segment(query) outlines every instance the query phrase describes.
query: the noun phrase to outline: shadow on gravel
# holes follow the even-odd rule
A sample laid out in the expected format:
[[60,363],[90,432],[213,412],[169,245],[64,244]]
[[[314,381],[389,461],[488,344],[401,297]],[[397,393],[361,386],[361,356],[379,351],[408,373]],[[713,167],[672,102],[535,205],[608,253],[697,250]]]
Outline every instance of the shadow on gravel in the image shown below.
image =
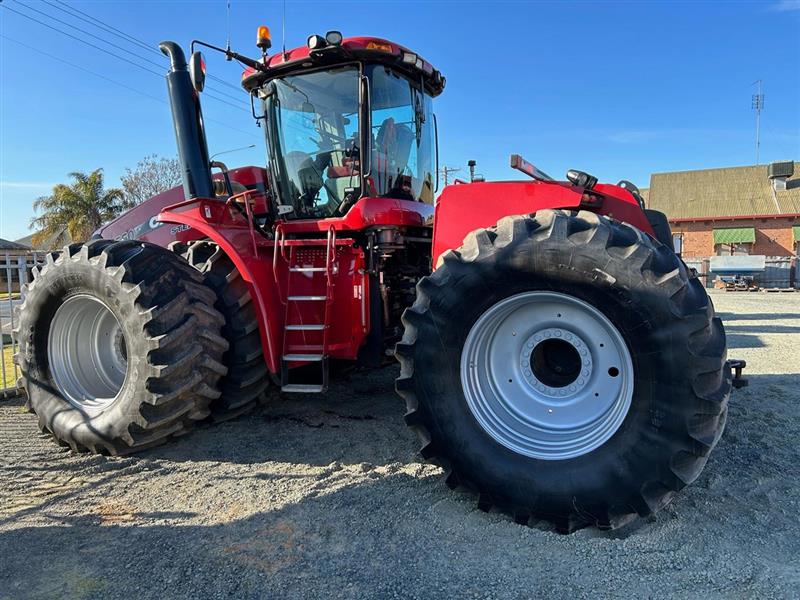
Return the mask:
[[[591,529],[561,537],[541,523],[527,529],[498,514],[477,511],[473,496],[448,492],[439,476],[410,474],[417,444],[403,423],[404,403],[393,393],[394,368],[335,382],[327,396],[276,397],[258,413],[228,423],[203,427],[171,444],[126,458],[75,455],[50,443],[31,443],[37,432],[34,420],[22,414],[20,458],[0,467],[5,476],[32,485],[55,474],[92,479],[71,490],[51,490],[33,507],[17,510],[0,524],[0,598],[75,597],[89,599],[127,596],[142,598],[462,597],[466,595],[573,597],[596,595],[596,590],[638,590],[643,595],[782,596],[798,582],[795,557],[800,555],[800,527],[790,499],[800,497],[800,464],[797,460],[800,419],[799,374],[748,375],[749,387],[733,392],[727,429],[701,477],[657,516],[608,534]],[[250,465],[273,462],[315,466],[367,464],[361,481],[337,484],[335,468],[303,490],[301,497],[285,505],[271,500],[273,508],[247,506],[257,512],[246,519],[204,514],[218,525],[188,525],[198,515],[170,506],[167,492],[162,510],[137,512],[131,505],[94,514],[70,506],[75,496],[105,498],[115,481],[125,483],[124,475],[140,473],[180,486],[168,463],[185,461]],[[306,477],[289,473],[223,472],[214,479],[260,486],[279,499],[289,481]],[[764,342],[748,327],[729,326],[728,348],[763,348]],[[40,525],[9,530],[23,515],[42,516]],[[405,472],[372,469],[375,465],[405,467]],[[248,501],[231,494],[230,507]],[[742,314],[741,319],[761,319],[762,315]],[[2,404],[18,409],[21,399]]]
[[[387,566],[415,553],[426,554],[437,545],[445,546],[449,543],[441,530],[419,528],[419,520],[460,509],[457,504],[438,509],[419,493],[426,481],[403,474],[396,475],[352,486],[324,495],[312,496],[284,508],[219,525],[189,526],[176,523],[153,525],[139,523],[148,515],[131,514],[137,525],[109,524],[104,516],[57,516],[52,526],[30,527],[0,533],[0,547],[5,548],[0,566],[0,597],[21,599],[53,597],[107,598],[121,593],[139,598],[256,597],[309,597],[309,589],[314,597],[386,597],[392,591],[415,586],[414,580],[448,568],[450,552],[433,553],[413,579],[404,570]],[[12,548],[27,550],[23,552],[6,552]]]
[[414,435],[408,430],[403,421],[404,403],[394,391],[395,367],[371,373],[357,374],[346,380],[334,381],[327,394],[282,396],[274,392],[264,406],[253,413],[226,423],[199,426],[190,434],[175,441],[132,456],[171,461],[208,461],[224,463],[253,464],[271,461],[318,466],[325,466],[335,462],[343,464],[369,463],[379,465],[416,460],[417,443]]
[[772,325],[744,325],[732,324],[725,327],[726,332],[730,331],[742,333],[752,333],[767,334],[771,333],[784,334],[800,333],[800,326]]
[[737,333],[731,333],[726,326],[726,340],[730,358],[730,350],[740,348],[762,348],[766,346],[762,339],[757,334]]
[[748,321],[760,321],[775,320],[782,321],[796,319],[800,319],[800,313],[757,313],[743,312],[739,313],[725,312],[717,312],[716,315],[722,319],[724,323],[731,321],[745,320]]
[[[479,512],[471,495],[449,493],[438,476],[366,472],[367,480],[337,488],[323,481],[309,488],[299,500],[246,518],[207,526],[181,523],[193,514],[176,511],[53,517],[53,524],[0,532],[0,589],[7,598],[79,597],[90,600],[125,594],[140,598],[185,598],[208,597],[267,598],[464,597],[467,589],[482,597],[491,589],[500,596],[578,597],[595,595],[597,589],[655,591],[662,597],[690,592],[692,596],[760,595],[792,589],[792,563],[800,551],[800,531],[793,511],[777,510],[776,503],[800,493],[800,466],[796,459],[798,420],[797,374],[750,376],[750,386],[733,394],[727,431],[700,478],[657,516],[609,534],[590,529],[565,537],[545,530],[545,526],[522,528],[500,514]],[[395,435],[385,418],[352,422],[362,430],[331,436],[326,427],[337,420],[322,410],[299,413],[329,419],[324,428],[309,428],[295,421],[248,419],[222,427],[227,450],[235,454],[239,435],[249,430],[241,459],[275,458],[277,445],[286,446],[285,457],[294,461],[331,442],[315,436],[351,438],[346,456],[355,462],[375,459],[359,438],[381,439]],[[224,451],[197,450],[208,445],[209,428],[184,441],[202,456]],[[404,454],[407,443],[394,440],[395,453]],[[147,520],[170,519],[171,523],[147,524]],[[335,454],[323,448],[323,463]],[[342,400],[337,409],[356,407]]]

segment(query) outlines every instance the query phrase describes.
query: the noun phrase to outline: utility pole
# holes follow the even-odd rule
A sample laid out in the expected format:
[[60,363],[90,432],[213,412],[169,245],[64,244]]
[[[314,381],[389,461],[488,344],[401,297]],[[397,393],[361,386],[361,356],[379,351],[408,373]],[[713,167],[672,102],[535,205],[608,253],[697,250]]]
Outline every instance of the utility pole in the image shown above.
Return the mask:
[[752,95],[752,100],[751,107],[756,113],[756,165],[758,165],[760,161],[760,116],[764,106],[764,95],[762,92],[762,80],[758,79],[753,85],[757,85],[757,93]]
[[454,168],[445,166],[439,169],[439,173],[443,174],[444,180],[444,186],[447,186],[449,182],[449,174],[455,172],[460,171],[460,168]]

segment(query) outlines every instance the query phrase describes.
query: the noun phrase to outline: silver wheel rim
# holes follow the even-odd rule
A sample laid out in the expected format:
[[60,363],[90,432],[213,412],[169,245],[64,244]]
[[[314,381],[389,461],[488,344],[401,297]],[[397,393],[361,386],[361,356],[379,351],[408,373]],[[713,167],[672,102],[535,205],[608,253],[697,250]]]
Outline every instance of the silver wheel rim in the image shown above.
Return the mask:
[[89,412],[102,411],[114,401],[122,388],[127,371],[127,345],[118,320],[106,304],[92,296],[82,294],[69,297],[57,310],[52,320],[48,340],[48,357],[51,374],[57,388],[64,398],[77,407]]
[[623,422],[630,408],[634,385],[632,361],[629,350],[621,334],[605,315],[584,301],[562,293],[533,291],[517,294],[494,305],[481,315],[470,330],[461,354],[461,378],[463,390],[470,411],[482,428],[500,444],[521,455],[544,460],[564,460],[587,454],[607,442]]

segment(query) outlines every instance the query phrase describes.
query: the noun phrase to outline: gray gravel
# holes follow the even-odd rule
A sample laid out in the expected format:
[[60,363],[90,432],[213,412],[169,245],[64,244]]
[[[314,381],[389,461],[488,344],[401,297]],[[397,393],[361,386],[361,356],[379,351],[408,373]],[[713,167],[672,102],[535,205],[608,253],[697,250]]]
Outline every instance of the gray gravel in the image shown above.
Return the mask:
[[0,598],[216,597],[259,598],[378,598],[666,597],[800,597],[800,471],[797,448],[800,437],[800,294],[753,294],[714,294],[715,304],[726,320],[731,356],[747,359],[750,388],[734,393],[726,432],[700,479],[657,516],[610,534],[588,529],[563,537],[543,526],[525,529],[499,514],[478,512],[473,498],[448,491],[440,480],[440,469],[418,462],[414,439],[402,423],[403,405],[391,389],[395,369],[352,376],[323,398],[278,399],[262,413],[215,427],[204,427],[173,444],[125,459],[72,455],[37,432],[34,416],[23,413],[19,401],[0,404]]

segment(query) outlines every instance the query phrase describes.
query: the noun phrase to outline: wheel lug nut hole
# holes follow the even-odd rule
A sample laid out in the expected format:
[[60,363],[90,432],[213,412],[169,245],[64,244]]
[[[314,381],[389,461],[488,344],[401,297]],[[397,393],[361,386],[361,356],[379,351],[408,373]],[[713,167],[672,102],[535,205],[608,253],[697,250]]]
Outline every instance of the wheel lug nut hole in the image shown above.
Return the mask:
[[615,367],[610,367],[608,370],[608,374],[612,377],[617,377],[619,374],[619,369]]

